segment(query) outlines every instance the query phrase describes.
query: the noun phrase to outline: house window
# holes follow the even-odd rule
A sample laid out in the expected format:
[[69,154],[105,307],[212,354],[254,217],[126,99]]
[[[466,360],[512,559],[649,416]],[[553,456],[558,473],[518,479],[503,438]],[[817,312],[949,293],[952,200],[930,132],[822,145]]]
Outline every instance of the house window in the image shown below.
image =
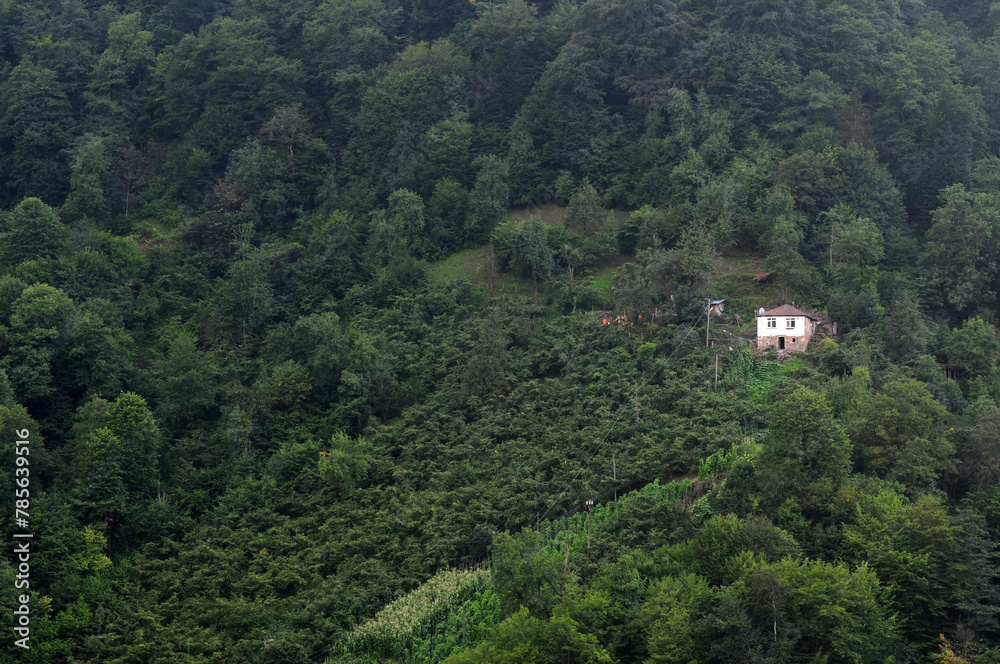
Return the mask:
[[795,328],[796,324],[796,322],[794,318],[787,318],[786,321],[786,328],[791,329]]
[[776,328],[777,326],[777,319],[775,318],[768,318],[767,321],[767,327],[770,328]]

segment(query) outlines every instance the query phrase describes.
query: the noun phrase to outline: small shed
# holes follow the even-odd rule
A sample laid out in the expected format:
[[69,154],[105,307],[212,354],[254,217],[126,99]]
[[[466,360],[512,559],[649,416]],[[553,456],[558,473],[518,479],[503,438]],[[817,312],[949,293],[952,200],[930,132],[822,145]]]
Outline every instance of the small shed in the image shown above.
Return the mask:
[[710,300],[709,311],[712,314],[720,315],[724,313],[726,299],[719,299],[717,300]]

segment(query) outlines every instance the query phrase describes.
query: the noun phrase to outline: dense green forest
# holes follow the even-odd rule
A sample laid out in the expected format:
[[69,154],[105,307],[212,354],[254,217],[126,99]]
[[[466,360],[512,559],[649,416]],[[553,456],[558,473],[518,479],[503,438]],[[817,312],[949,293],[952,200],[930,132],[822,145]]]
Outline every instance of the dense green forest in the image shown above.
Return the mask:
[[[2,662],[132,664],[436,662],[841,664],[1000,663],[1000,8],[987,0],[0,0],[0,499],[6,542],[15,535],[15,431],[30,429],[31,648],[0,645]],[[753,354],[754,311],[786,302],[838,321],[841,331],[793,358]],[[16,558],[0,559],[0,604],[8,617],[18,606]],[[724,315],[706,315],[707,299],[727,299]]]

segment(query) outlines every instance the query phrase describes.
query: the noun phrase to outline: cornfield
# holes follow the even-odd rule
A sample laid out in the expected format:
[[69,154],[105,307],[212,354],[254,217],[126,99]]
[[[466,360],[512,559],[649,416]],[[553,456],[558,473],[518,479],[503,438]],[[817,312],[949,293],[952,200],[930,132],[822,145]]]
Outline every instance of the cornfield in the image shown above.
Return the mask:
[[781,372],[781,365],[757,357],[748,349],[743,349],[735,355],[729,368],[725,371],[723,381],[727,387],[741,391],[744,398],[751,402],[759,404],[767,403],[772,389]]
[[750,439],[745,442],[735,444],[728,450],[720,450],[699,462],[698,480],[703,481],[715,478],[733,468],[738,462],[745,461],[754,465],[760,446],[754,439]]
[[[492,588],[490,572],[486,570],[449,570],[440,572],[417,589],[389,604],[372,619],[356,628],[344,642],[338,654],[343,660],[408,664],[412,662],[440,662],[453,653],[475,645],[488,635],[492,628],[506,618],[500,598]],[[591,534],[597,534],[606,529],[613,529],[616,516],[633,501],[651,499],[655,502],[679,502],[692,500],[697,494],[697,485],[688,479],[661,484],[658,480],[625,494],[617,501],[594,506],[591,515]],[[569,516],[540,524],[540,529],[546,536],[546,547],[562,550],[568,538],[574,551],[583,550],[587,535],[587,512],[579,512]],[[723,473],[739,460],[754,458],[758,446],[753,440],[733,446],[727,452],[719,452],[702,462],[699,474],[711,478]]]
[[397,662],[440,662],[453,652],[474,644],[486,635],[493,626],[502,620],[500,599],[492,590],[490,573],[486,570],[443,570],[415,590],[388,605],[372,619],[356,628],[343,643],[341,655]]

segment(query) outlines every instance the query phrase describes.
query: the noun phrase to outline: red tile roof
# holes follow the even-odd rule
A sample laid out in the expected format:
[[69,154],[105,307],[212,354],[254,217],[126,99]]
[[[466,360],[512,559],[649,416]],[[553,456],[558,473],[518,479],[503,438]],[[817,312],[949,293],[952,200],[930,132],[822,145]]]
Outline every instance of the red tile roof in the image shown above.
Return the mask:
[[804,312],[788,304],[784,304],[769,311],[759,314],[759,316],[802,316],[817,320],[818,320],[818,317],[812,314]]

